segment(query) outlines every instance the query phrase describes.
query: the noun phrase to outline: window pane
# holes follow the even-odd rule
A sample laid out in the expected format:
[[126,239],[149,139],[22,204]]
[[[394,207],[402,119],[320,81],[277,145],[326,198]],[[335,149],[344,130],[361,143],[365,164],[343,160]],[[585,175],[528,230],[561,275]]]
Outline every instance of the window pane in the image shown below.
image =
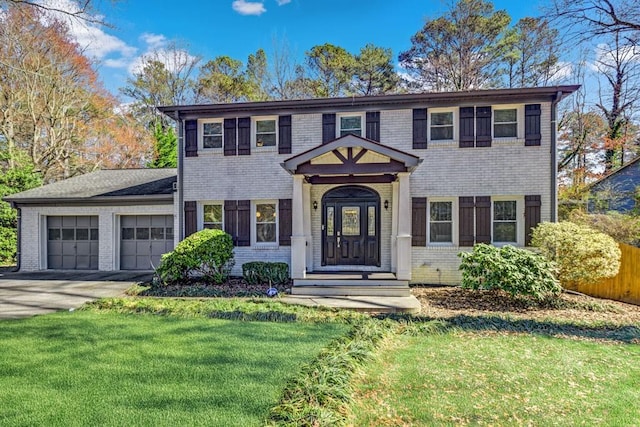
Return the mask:
[[430,223],[430,241],[435,243],[442,242],[452,242],[452,224],[449,222],[444,222],[440,223]]
[[204,205],[204,223],[222,223],[222,211],[223,213],[222,205]]
[[218,123],[204,123],[203,126],[203,135],[221,135],[222,133],[222,123],[216,122]]
[[444,127],[431,127],[431,140],[449,140],[453,139],[453,126],[448,126]]
[[271,223],[269,222],[275,223],[276,219],[276,209],[275,204],[257,204],[256,207],[256,222],[259,223]]
[[256,146],[260,147],[261,146],[275,146],[276,144],[276,134],[274,133],[272,134],[258,134],[256,137]]
[[148,240],[149,238],[149,228],[136,228],[136,240]]
[[171,227],[167,227],[165,230],[166,239],[168,240],[172,240],[174,237],[173,232],[173,228]]
[[342,209],[342,235],[347,236],[360,236],[360,210],[359,206],[351,207],[344,206]]
[[222,224],[220,223],[208,223],[204,224],[204,226],[205,229],[215,229],[222,230]]
[[516,222],[494,222],[494,242],[516,242]]
[[260,121],[256,121],[256,129],[257,133],[275,133],[276,129],[275,122],[275,120],[262,120]]
[[354,129],[361,129],[361,116],[343,116],[345,117],[340,117],[340,126],[341,130]]
[[433,221],[452,221],[452,202],[432,202],[430,206],[430,219]]
[[374,206],[369,206],[368,209],[368,236],[375,236],[376,234],[376,210]]
[[134,228],[130,228],[126,227],[128,228],[122,228],[121,235],[122,240],[133,240],[134,238]]
[[222,136],[205,136],[207,135],[203,136],[203,147],[206,148],[222,148]]
[[75,240],[75,230],[73,229],[63,228],[62,231],[62,240]]
[[256,238],[257,242],[274,242],[276,241],[275,237],[276,233],[276,225],[273,223],[268,223],[264,224],[256,224]]
[[350,134],[354,135],[361,136],[361,130],[359,129],[357,130],[341,130],[340,135],[341,136],[347,135]]
[[494,137],[498,138],[501,137],[517,137],[517,123],[511,124],[494,124]]
[[151,230],[151,240],[164,240],[164,227],[152,227]]
[[60,229],[48,229],[48,240],[60,240],[61,238],[61,234]]
[[89,240],[89,229],[79,228],[80,229],[76,229],[76,240]]
[[451,112],[442,112],[438,113],[431,113],[431,125],[433,126],[444,125],[453,125],[453,113]]
[[97,228],[93,228],[91,229],[90,230],[90,240],[98,240],[99,238],[98,230]]
[[516,201],[495,201],[494,204],[494,220],[501,221],[516,221]]
[[327,235],[329,236],[333,236],[334,234],[334,207],[332,206],[328,206],[327,209],[327,220],[326,218],[327,224],[326,223],[327,230]]
[[494,120],[496,123],[503,122],[517,122],[517,109],[495,109],[494,112]]

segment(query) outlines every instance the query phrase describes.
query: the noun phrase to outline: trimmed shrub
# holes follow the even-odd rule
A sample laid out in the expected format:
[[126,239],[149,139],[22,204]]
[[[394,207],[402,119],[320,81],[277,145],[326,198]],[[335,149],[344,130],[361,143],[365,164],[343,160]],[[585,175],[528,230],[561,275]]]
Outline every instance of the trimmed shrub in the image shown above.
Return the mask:
[[613,277],[619,272],[621,252],[618,245],[613,238],[589,227],[565,221],[566,222],[553,223],[545,222],[538,225],[532,232],[532,245],[539,248],[540,252],[550,260],[554,261],[558,267],[559,279],[564,287],[570,287],[582,284],[594,284],[605,278]]
[[222,230],[210,229],[204,229],[189,236],[178,244],[173,251],[163,255],[157,273],[164,282],[174,282],[195,275],[200,275],[205,280],[220,284],[227,280],[234,264],[233,243],[231,236]]
[[476,244],[471,252],[462,252],[457,255],[462,259],[460,266],[462,273],[462,287],[468,289],[483,289],[492,290],[497,289],[505,291],[513,297],[518,296],[527,296],[538,300],[542,300],[557,296],[561,293],[561,288],[554,275],[555,265],[544,257],[529,250],[517,248],[508,245],[500,248],[485,244]]
[[244,263],[242,266],[244,280],[250,285],[263,284],[267,283],[275,285],[282,285],[287,284],[290,278],[289,273],[289,268],[287,263],[279,262],[269,262],[255,261]]
[[587,226],[610,236],[617,242],[640,247],[640,218],[631,215],[623,214],[613,211],[600,214],[588,214],[581,211],[573,211],[569,217],[570,221],[574,223]]

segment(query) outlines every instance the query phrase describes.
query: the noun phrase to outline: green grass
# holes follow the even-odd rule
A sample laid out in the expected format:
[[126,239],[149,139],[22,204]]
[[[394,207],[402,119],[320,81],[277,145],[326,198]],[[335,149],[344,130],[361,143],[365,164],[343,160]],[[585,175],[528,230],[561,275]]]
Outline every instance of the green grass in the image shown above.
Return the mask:
[[85,311],[41,316],[29,319],[0,322],[0,425],[55,425],[74,426],[97,425],[202,425],[247,426],[264,424],[270,410],[278,401],[286,384],[298,371],[301,365],[314,359],[323,347],[349,330],[347,325],[339,323],[302,323],[244,322],[227,320],[127,314]]
[[581,341],[525,334],[502,334],[493,332],[450,330],[443,330],[418,336],[398,335],[389,341],[376,362],[368,365],[359,381],[356,402],[352,409],[351,425],[381,425],[542,425],[571,426],[584,425],[637,426],[640,416],[640,346],[631,344],[617,345],[592,341]]

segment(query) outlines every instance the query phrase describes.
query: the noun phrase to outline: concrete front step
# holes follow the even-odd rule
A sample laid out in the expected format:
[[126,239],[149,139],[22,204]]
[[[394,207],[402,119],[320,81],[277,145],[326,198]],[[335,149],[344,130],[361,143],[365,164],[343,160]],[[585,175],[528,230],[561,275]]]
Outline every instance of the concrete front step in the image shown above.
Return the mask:
[[407,297],[411,295],[407,281],[389,280],[352,280],[344,281],[328,280],[296,279],[291,290],[292,295],[311,295],[334,296],[375,296],[398,297]]

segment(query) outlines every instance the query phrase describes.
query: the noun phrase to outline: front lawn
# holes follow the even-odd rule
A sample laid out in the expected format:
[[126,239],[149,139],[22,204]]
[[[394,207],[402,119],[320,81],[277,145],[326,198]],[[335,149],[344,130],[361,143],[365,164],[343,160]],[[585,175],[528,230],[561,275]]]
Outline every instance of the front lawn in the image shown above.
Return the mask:
[[0,424],[4,426],[21,425],[210,425],[239,426],[263,425],[269,414],[269,409],[277,404],[287,381],[296,375],[301,365],[314,359],[322,348],[335,338],[345,334],[349,327],[340,323],[288,323],[246,322],[214,319],[125,314],[89,311],[57,314],[0,323]]
[[640,418],[640,346],[632,344],[618,344],[562,339],[530,334],[519,334],[453,329],[416,336],[396,335],[387,342],[376,362],[368,365],[359,382],[350,425],[434,425],[554,425],[561,426],[590,425],[635,426]]

